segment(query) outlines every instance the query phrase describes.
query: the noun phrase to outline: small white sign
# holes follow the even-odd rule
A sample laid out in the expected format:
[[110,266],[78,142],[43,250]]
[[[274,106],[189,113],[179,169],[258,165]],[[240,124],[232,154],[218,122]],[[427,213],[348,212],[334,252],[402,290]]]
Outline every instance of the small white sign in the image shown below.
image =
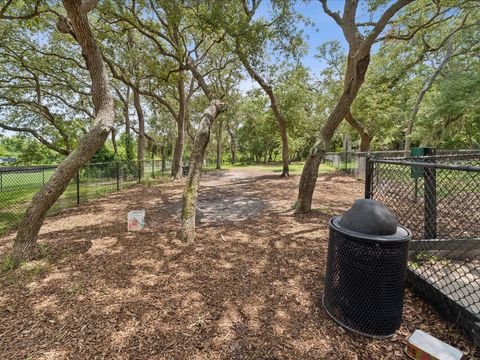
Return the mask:
[[144,229],[145,225],[145,210],[136,210],[128,212],[128,231],[140,231]]

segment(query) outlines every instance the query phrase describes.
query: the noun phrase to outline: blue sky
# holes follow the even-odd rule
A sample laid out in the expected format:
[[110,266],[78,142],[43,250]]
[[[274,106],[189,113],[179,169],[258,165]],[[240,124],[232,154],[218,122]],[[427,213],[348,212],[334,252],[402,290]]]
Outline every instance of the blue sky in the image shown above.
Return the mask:
[[[305,40],[308,46],[308,54],[302,59],[302,63],[307,67],[311,69],[313,73],[317,74],[322,70],[325,65],[321,60],[314,58],[317,47],[323,42],[335,40],[339,41],[346,50],[347,44],[343,35],[341,28],[336,24],[332,18],[325,14],[319,1],[312,0],[307,3],[298,1],[297,10],[315,24],[304,28]],[[241,82],[240,87],[243,92],[259,86],[246,75],[246,79]],[[338,11],[342,12],[344,0],[330,0],[327,4],[332,11]],[[268,18],[268,14],[270,6],[269,1],[263,1],[257,11],[257,16],[263,16]]]
[[[325,14],[319,1],[312,1],[306,4],[302,3],[298,5],[298,9],[303,15],[307,17],[315,24],[314,27],[306,27],[304,31],[309,48],[309,52],[303,60],[303,64],[311,69],[314,73],[318,73],[323,68],[324,64],[319,60],[314,58],[316,52],[316,48],[322,43],[328,41],[336,40],[341,43],[345,50],[347,49],[347,44],[340,27],[336,24],[332,18]],[[335,0],[328,3],[329,8],[333,11],[342,11],[344,2],[340,0]]]
[[[308,46],[308,54],[302,59],[302,63],[311,70],[313,74],[318,74],[327,65],[320,60],[314,57],[317,48],[321,43],[335,40],[340,42],[346,52],[348,46],[341,29],[330,16],[324,13],[321,3],[317,0],[312,0],[307,2],[298,1],[296,7],[299,12],[309,19],[315,25],[304,28],[305,40]],[[370,20],[370,14],[365,1],[361,1],[357,10],[357,20],[361,21]],[[328,7],[333,11],[343,13],[344,0],[328,0]],[[252,88],[258,88],[257,84],[247,76],[240,84],[241,91],[244,92]],[[269,9],[271,6],[268,0],[264,0],[257,11],[257,16],[263,16],[268,18]],[[373,52],[376,50],[374,46]]]

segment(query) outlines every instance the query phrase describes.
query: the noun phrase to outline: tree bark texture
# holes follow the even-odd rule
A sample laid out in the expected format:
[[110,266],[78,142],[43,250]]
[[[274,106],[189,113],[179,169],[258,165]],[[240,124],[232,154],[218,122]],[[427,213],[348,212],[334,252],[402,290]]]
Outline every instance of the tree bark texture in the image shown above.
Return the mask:
[[236,138],[235,133],[230,127],[227,121],[227,125],[226,128],[228,133],[230,137],[230,143],[231,159],[231,163],[234,164],[237,162],[237,142]]
[[216,159],[216,169],[221,169],[222,161],[222,144],[223,126],[223,122],[221,119],[218,124],[217,139]]
[[129,165],[130,167],[130,164],[133,160],[134,155],[133,150],[132,138],[131,133],[131,124],[129,114],[129,105],[130,93],[130,89],[128,86],[124,104],[123,110],[125,122],[125,144],[126,158]]
[[95,121],[88,133],[82,138],[77,147],[57,168],[43,188],[35,194],[21,222],[14,242],[12,254],[13,260],[17,265],[23,260],[28,258],[34,254],[37,236],[47,213],[50,208],[64,191],[81,166],[86,163],[105,142],[113,126],[114,118],[113,100],[111,96],[108,75],[102,59],[102,53],[95,40],[88,23],[87,12],[82,6],[82,2],[78,0],[62,0],[76,39],[81,47],[92,82],[91,90],[95,113]]
[[320,130],[319,138],[309,152],[302,173],[296,205],[296,213],[305,213],[311,210],[312,199],[318,175],[318,168],[325,155],[334,134],[340,123],[346,116],[364,81],[370,60],[370,53],[372,45],[379,37],[393,16],[405,6],[414,0],[398,0],[390,4],[373,26],[371,31],[366,36],[362,35],[357,26],[356,19],[356,13],[359,1],[345,1],[343,15],[328,9],[327,0],[320,0],[324,11],[328,15],[340,26],[349,45],[349,50],[342,94],[326,122]]
[[140,96],[139,92],[133,89],[134,100],[134,104],[138,119],[138,130],[137,153],[137,160],[139,168],[139,177],[142,178],[144,177],[144,171],[145,149],[145,119],[144,112],[141,105]]
[[111,135],[111,139],[114,152],[115,158],[118,154],[118,148],[116,140],[116,131],[114,127],[112,127]]
[[351,51],[348,58],[347,69],[344,90],[338,102],[328,118],[326,123],[321,129],[319,138],[311,149],[307,157],[301,177],[296,205],[296,213],[305,213],[311,210],[312,199],[318,175],[318,168],[326,153],[336,130],[349,111],[351,105],[364,81],[366,72],[370,61],[370,56],[369,52],[359,59],[355,58]]
[[224,103],[219,100],[212,100],[209,106],[204,110],[197,134],[196,134],[189,164],[189,171],[183,195],[183,205],[181,219],[181,224],[180,237],[183,242],[193,242],[195,239],[195,229],[196,207],[200,177],[205,153],[210,137],[211,127],[217,117],[224,107]]
[[370,145],[373,138],[373,137],[365,128],[359,121],[354,118],[350,111],[348,111],[345,117],[345,119],[349,125],[355,129],[358,133],[360,137],[360,146],[359,151],[362,152],[368,152],[370,149]]
[[179,108],[178,115],[176,119],[177,125],[177,138],[175,143],[171,173],[174,180],[178,180],[182,178],[183,172],[182,166],[183,166],[182,160],[183,156],[184,143],[185,131],[186,107],[187,100],[185,92],[184,81],[183,74],[180,74],[177,86],[178,90],[179,98]]

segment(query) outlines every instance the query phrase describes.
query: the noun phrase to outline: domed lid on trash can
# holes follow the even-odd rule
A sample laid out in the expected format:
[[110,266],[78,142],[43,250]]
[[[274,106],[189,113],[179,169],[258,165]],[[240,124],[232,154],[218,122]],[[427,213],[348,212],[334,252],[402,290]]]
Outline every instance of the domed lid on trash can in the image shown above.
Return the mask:
[[398,224],[395,216],[388,207],[381,203],[371,199],[357,199],[349,210],[341,216],[337,216],[331,220],[331,225],[350,235],[366,239],[385,241],[408,241],[411,237],[411,232],[404,227]]

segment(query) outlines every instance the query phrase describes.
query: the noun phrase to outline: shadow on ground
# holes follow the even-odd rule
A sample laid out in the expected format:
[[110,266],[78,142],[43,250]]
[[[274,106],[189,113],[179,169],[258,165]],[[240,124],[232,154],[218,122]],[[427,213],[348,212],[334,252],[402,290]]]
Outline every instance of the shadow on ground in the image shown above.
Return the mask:
[[[362,192],[362,184],[338,174],[325,176],[315,195],[315,211],[309,215],[292,215],[291,206],[295,200],[298,178],[282,179],[277,176],[230,170],[204,173],[200,195],[197,240],[194,244],[186,245],[177,241],[182,183],[165,184],[150,188],[136,187],[69,210],[47,220],[38,240],[45,250],[44,257],[19,270],[4,273],[1,278],[0,307],[0,359],[68,359],[101,358],[132,359],[402,359],[406,338],[415,328],[422,328],[448,340],[457,339],[456,345],[473,354],[473,347],[436,316],[428,306],[410,294],[406,298],[405,322],[394,337],[386,340],[372,340],[346,333],[325,316],[320,300],[323,291],[327,240],[326,223],[331,216],[345,211]],[[147,227],[142,233],[126,232],[126,213],[134,209],[146,209]],[[10,237],[2,238],[2,251],[8,251]]]

